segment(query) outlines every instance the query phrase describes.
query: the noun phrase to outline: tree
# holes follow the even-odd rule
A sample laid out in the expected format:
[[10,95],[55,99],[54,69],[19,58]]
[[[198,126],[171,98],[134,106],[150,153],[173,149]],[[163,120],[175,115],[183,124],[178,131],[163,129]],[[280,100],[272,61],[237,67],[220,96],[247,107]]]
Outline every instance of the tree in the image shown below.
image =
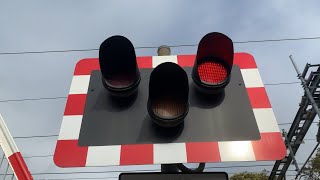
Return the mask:
[[268,180],[267,171],[265,170],[261,171],[263,172],[258,173],[254,173],[246,172],[238,173],[234,175],[231,178],[230,176],[230,180]]
[[300,176],[306,179],[320,180],[320,148],[318,148],[315,156],[311,158],[307,165],[303,170],[302,173],[304,175]]
[[[320,180],[320,148],[318,148],[316,153],[314,157],[313,156],[302,171],[302,173],[300,176],[301,179],[308,180]],[[254,173],[246,172],[238,173],[234,175],[229,179],[232,180],[267,180],[268,178],[267,171],[265,170],[261,171],[263,172],[258,173]]]

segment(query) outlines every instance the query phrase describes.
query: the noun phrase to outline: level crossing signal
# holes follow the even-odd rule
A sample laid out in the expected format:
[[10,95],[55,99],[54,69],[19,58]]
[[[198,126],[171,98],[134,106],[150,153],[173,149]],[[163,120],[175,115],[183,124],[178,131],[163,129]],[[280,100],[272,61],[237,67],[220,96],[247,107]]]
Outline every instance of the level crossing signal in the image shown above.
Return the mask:
[[164,48],[158,52],[165,56],[136,56],[134,45],[128,38],[118,35],[110,37],[103,41],[99,49],[99,58],[89,58],[81,60],[76,64],[61,126],[54,157],[55,164],[61,167],[75,167],[117,165],[159,164],[216,162],[278,160],[283,158],[286,152],[280,131],[254,58],[249,53],[234,53],[232,39],[221,33],[213,32],[207,34],[200,40],[196,54],[188,55],[170,55],[170,49]]
[[[148,88],[148,100],[146,109],[154,122],[161,127],[170,128],[175,127],[181,124],[188,113],[189,109],[189,87],[188,76],[184,69],[172,62],[166,62],[156,67],[150,74],[149,86],[142,88]],[[227,36],[221,33],[214,32],[206,35],[200,41],[191,77],[194,85],[200,93],[212,96],[220,96],[220,92],[229,84],[233,61],[233,55],[234,53],[232,40]],[[136,59],[136,56],[133,44],[125,37],[117,35],[106,39],[101,45],[99,51],[99,61],[102,77],[102,83],[112,96],[119,98],[129,98],[138,93],[138,88],[141,78]]]

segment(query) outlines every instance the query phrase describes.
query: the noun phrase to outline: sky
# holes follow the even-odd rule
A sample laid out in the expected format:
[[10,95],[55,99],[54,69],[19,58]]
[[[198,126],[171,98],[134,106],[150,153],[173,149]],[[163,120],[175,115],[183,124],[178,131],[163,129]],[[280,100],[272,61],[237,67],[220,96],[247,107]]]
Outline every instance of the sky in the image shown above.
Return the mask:
[[[126,1],[122,0],[88,1],[73,0],[67,1],[31,1],[0,0],[0,111],[14,137],[57,135],[59,130],[69,89],[75,64],[80,59],[98,57],[98,51],[47,53],[5,54],[3,53],[20,52],[62,50],[95,49],[107,38],[113,35],[123,35],[130,39],[135,47],[157,46],[164,45],[197,44],[204,35],[210,32],[221,32],[227,35],[235,42],[253,40],[275,39],[309,37],[320,37],[320,20],[320,1],[281,1],[277,0],[263,1],[218,1],[164,0],[160,1],[146,0]],[[246,52],[251,54],[255,57],[262,79],[265,84],[292,82],[298,82],[295,71],[288,56],[293,55],[301,71],[307,62],[313,64],[319,63],[320,56],[319,52],[320,40],[303,40],[299,41],[290,41],[255,43],[234,43],[235,52]],[[16,138],[16,143],[24,156],[50,156],[42,157],[25,158],[26,162],[35,179],[50,179],[116,177],[119,173],[100,173],[82,174],[78,173],[60,174],[67,172],[95,172],[124,170],[159,169],[159,165],[149,166],[105,167],[72,168],[62,169],[54,165],[52,157],[58,136],[44,138]],[[297,111],[303,91],[299,83],[288,85],[268,85],[266,89],[278,122],[283,123],[292,122]],[[270,170],[273,166],[237,168],[219,168],[219,167],[262,164],[273,164],[274,162],[243,162],[239,163],[209,163],[207,167],[218,167],[206,171],[225,171],[231,174],[243,171],[259,171],[263,169]],[[297,163],[303,163],[315,145],[316,140],[307,140],[300,148],[297,154]],[[171,55],[184,54],[196,54],[196,47],[185,47],[171,48]],[[136,49],[137,56],[145,56],[156,55],[157,49]],[[305,138],[314,139],[318,128],[314,123]],[[20,101],[6,101],[11,100],[47,98],[62,97],[57,99],[30,100]],[[281,125],[280,129],[289,130],[290,125]],[[291,170],[288,175],[296,174]]]

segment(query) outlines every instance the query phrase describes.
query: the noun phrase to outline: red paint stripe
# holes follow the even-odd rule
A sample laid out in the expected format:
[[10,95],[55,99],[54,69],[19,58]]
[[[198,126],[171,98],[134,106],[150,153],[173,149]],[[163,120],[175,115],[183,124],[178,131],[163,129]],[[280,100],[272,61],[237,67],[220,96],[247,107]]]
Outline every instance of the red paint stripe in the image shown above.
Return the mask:
[[86,165],[86,161],[87,157],[88,147],[78,145],[78,140],[58,140],[57,143],[54,155],[54,162],[57,166],[62,167],[83,167]]
[[74,73],[74,75],[90,75],[92,70],[99,70],[100,68],[100,67],[99,63],[98,58],[91,58],[87,59],[83,59],[79,61],[78,62],[76,65]]
[[20,152],[17,152],[8,157],[10,163],[14,171],[17,178],[17,179],[22,180],[32,180],[33,178],[30,173],[26,164]]
[[133,145],[122,145],[121,148],[120,161],[120,165],[131,165],[152,164],[154,163],[153,158],[153,144],[137,144]]
[[271,105],[267,95],[266,91],[264,87],[261,87],[257,88],[247,88],[247,90],[249,98],[252,108],[271,108]]
[[254,151],[255,157],[257,161],[268,160],[278,160],[283,159],[286,155],[286,148],[280,132],[274,132],[272,133],[261,133],[261,140],[257,141],[252,141],[252,146]]
[[85,94],[69,94],[69,95],[67,99],[66,107],[65,108],[64,115],[83,115],[85,106],[86,98],[87,95]]
[[177,58],[178,64],[182,67],[193,67],[195,59],[196,59],[196,55],[178,55]]
[[241,68],[239,69],[242,69],[257,68],[257,66],[253,56],[251,54],[245,53],[235,53],[234,56],[234,60],[233,64],[237,65]]
[[146,56],[142,57],[137,57],[137,63],[139,68],[152,68],[152,56]]
[[207,162],[221,162],[220,152],[219,149],[218,142],[193,142],[191,143],[186,143],[187,161],[188,163]]

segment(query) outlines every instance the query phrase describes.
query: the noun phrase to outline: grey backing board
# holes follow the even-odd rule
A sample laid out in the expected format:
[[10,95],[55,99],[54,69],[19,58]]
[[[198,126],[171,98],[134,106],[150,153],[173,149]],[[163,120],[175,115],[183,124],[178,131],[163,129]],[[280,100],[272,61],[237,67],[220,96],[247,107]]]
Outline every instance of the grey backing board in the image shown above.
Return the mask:
[[182,68],[187,72],[189,80],[189,99],[190,107],[189,112],[182,125],[172,129],[161,128],[153,123],[147,112],[148,87],[150,74],[153,69],[140,69],[141,79],[137,95],[129,100],[122,100],[114,99],[102,85],[101,75],[100,71],[92,71],[88,91],[79,138],[79,146],[101,146],[131,144],[145,144],[166,143],[189,142],[237,141],[248,140],[260,140],[260,134],[258,128],[242,77],[239,67],[234,65],[232,70],[230,83],[225,89],[224,93],[212,98],[199,94],[193,86],[191,75],[192,68]]

